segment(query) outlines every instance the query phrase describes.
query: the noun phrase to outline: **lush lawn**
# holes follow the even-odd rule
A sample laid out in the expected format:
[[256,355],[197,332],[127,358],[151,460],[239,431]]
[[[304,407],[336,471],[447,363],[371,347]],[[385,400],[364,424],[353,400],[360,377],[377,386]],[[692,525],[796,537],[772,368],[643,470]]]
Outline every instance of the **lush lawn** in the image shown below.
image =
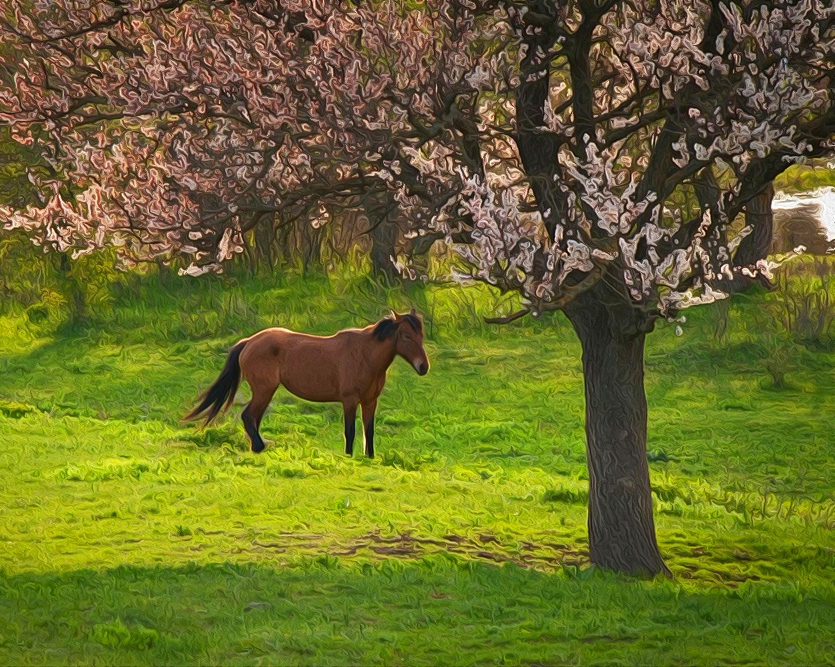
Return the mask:
[[[588,570],[585,531],[586,480],[579,348],[561,317],[502,328],[482,326],[475,315],[491,305],[483,292],[443,289],[385,292],[359,279],[226,282],[212,278],[122,290],[89,326],[66,329],[50,308],[0,317],[0,664],[489,664],[830,664],[835,662],[835,522],[832,475],[835,404],[835,353],[779,344],[762,327],[760,296],[734,306],[729,336],[714,339],[715,313],[692,313],[681,338],[668,325],[652,335],[647,357],[651,463],[659,540],[675,581],[630,581]],[[432,372],[422,379],[401,361],[394,366],[378,412],[377,460],[343,457],[340,407],[308,404],[279,392],[261,430],[273,443],[262,456],[249,453],[235,407],[230,416],[205,432],[177,420],[218,373],[226,350],[237,339],[272,323],[321,333],[374,320],[390,305],[427,312]],[[786,389],[771,386],[775,362],[786,375]]]

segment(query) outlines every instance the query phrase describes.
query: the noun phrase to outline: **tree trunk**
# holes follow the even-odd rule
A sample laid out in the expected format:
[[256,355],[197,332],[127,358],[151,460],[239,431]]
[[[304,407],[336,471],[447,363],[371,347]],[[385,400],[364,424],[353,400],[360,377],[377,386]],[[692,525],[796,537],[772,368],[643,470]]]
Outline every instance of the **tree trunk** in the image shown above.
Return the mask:
[[393,260],[396,250],[396,245],[398,234],[398,226],[387,211],[377,211],[377,217],[369,216],[371,243],[370,258],[374,275],[393,284],[400,277]]
[[272,220],[268,220],[263,218],[256,224],[254,231],[254,238],[259,267],[266,267],[272,274],[274,271],[274,260],[272,243],[273,239]]
[[647,416],[643,364],[645,333],[636,329],[635,311],[625,303],[615,305],[600,303],[600,295],[585,293],[565,310],[582,344],[586,407],[587,458],[589,471],[589,498],[588,521],[591,562],[603,568],[630,574],[669,574],[660,555],[655,535],[649,472],[646,454]]
[[83,323],[88,322],[89,318],[84,288],[74,272],[69,250],[59,254],[59,266],[65,285],[67,295],[69,299],[71,310],[71,322],[76,323]]
[[[774,186],[770,182],[764,189],[747,203],[745,209],[745,222],[752,227],[752,231],[743,238],[733,258],[733,266],[737,268],[754,266],[759,260],[766,258],[771,250],[773,237],[774,225],[772,202],[774,195]],[[755,285],[760,285],[766,288],[771,288],[771,282],[761,274],[751,277],[737,273],[731,281],[720,286],[730,292],[741,292]]]
[[285,267],[293,264],[295,253],[295,232],[292,224],[282,221],[280,221],[276,230],[275,237],[277,260],[280,266]]
[[752,232],[741,241],[734,258],[734,266],[746,266],[753,265],[761,259],[766,258],[771,249],[773,234],[773,215],[772,204],[774,196],[774,189],[772,184],[768,184],[761,192],[747,203],[745,218],[746,224],[752,227]]
[[302,255],[302,271],[303,275],[307,274],[311,266],[321,267],[322,263],[321,258],[321,251],[322,233],[321,228],[315,228],[307,221],[302,220],[300,229],[301,233]]

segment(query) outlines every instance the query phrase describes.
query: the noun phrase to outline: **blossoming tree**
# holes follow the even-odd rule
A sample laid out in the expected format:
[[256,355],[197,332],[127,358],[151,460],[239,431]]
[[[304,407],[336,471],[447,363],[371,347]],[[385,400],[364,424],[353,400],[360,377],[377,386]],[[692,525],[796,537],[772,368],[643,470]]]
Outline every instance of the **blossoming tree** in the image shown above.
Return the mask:
[[674,318],[688,306],[711,301],[766,275],[770,181],[793,162],[834,150],[835,116],[832,95],[835,42],[835,10],[820,0],[435,0],[377,3],[324,0],[258,0],[230,2],[175,0],[14,0],[0,12],[0,118],[19,142],[40,148],[49,167],[31,175],[42,196],[38,207],[3,211],[8,226],[24,228],[42,245],[83,253],[105,245],[117,246],[125,263],[178,252],[191,258],[190,275],[217,269],[243,246],[243,236],[268,216],[305,217],[313,224],[331,224],[328,211],[351,207],[385,222],[394,215],[424,249],[440,240],[455,253],[458,274],[521,295],[526,308],[510,318],[563,309],[582,342],[585,379],[591,561],[603,567],[635,574],[666,571],[655,538],[646,451],[646,403],[643,382],[643,342],[658,318]]

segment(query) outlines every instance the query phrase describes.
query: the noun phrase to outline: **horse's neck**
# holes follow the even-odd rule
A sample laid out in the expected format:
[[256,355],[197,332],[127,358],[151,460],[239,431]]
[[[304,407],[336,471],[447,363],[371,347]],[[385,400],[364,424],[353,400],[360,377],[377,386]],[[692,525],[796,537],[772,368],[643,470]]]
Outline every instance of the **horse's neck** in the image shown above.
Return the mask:
[[394,341],[391,339],[380,341],[371,338],[368,343],[367,362],[372,369],[379,372],[385,372],[393,362],[396,355]]

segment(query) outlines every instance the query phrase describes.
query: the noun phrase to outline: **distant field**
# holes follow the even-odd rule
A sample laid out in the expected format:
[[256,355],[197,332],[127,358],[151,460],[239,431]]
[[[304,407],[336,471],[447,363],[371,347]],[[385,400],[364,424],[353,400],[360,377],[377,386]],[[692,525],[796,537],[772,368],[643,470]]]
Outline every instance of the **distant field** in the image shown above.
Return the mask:
[[807,192],[822,187],[835,186],[835,168],[829,167],[822,163],[810,165],[794,165],[781,174],[774,182],[775,187],[780,191],[791,193]]
[[[359,278],[329,282],[321,278],[248,281],[211,278],[126,287],[87,326],[65,327],[57,309],[13,311],[0,318],[0,664],[263,664],[300,665],[653,664],[832,664],[835,660],[835,509],[833,467],[835,436],[835,352],[783,341],[763,324],[762,296],[740,298],[731,309],[725,336],[716,310],[689,313],[681,338],[667,325],[651,336],[647,357],[651,468],[659,541],[674,581],[632,581],[588,569],[585,523],[587,490],[579,346],[560,316],[501,327],[483,325],[478,318],[493,302],[481,290],[421,289],[385,291]],[[371,322],[392,306],[425,312],[432,371],[421,379],[404,362],[394,363],[378,412],[377,460],[343,457],[341,407],[304,403],[280,391],[261,431],[274,443],[261,456],[249,453],[235,406],[229,416],[205,431],[177,420],[215,377],[232,342],[272,324],[321,333]]]

